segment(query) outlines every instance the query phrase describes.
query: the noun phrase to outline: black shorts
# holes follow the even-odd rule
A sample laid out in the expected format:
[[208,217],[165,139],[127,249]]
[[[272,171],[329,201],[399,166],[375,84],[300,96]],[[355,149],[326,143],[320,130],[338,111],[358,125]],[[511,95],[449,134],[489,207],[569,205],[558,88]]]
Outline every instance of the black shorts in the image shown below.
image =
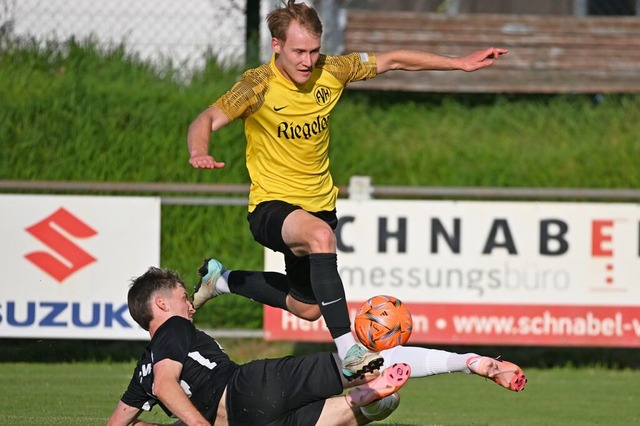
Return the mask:
[[277,359],[257,360],[240,366],[228,383],[226,403],[229,426],[243,425],[296,426],[315,425],[322,411],[326,399],[342,393],[343,389],[340,374],[332,353],[318,353],[304,356],[289,356]]
[[[289,293],[295,299],[304,303],[318,304],[311,288],[309,260],[308,256],[299,257],[294,255],[282,238],[282,228],[286,217],[294,211],[302,208],[282,201],[267,201],[259,204],[247,217],[252,234],[255,240],[265,247],[284,254],[286,273],[289,283]],[[338,223],[336,211],[308,212],[324,221],[334,230]]]

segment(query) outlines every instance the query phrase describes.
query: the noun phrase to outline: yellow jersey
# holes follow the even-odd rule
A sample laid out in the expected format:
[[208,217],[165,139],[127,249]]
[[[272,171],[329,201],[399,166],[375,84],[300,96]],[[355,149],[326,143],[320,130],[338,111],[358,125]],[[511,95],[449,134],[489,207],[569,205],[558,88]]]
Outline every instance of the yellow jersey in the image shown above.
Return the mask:
[[245,72],[240,80],[213,104],[224,112],[231,122],[239,117],[243,120],[246,139],[246,164],[251,180],[248,208],[251,213],[260,202],[278,200],[299,206],[310,212],[334,209],[338,193],[329,170],[329,136],[330,114],[348,83],[375,77],[377,73],[375,54],[369,53],[352,53],[339,56],[320,55],[309,80],[303,85],[297,85],[285,78],[275,66],[275,54],[268,63]]

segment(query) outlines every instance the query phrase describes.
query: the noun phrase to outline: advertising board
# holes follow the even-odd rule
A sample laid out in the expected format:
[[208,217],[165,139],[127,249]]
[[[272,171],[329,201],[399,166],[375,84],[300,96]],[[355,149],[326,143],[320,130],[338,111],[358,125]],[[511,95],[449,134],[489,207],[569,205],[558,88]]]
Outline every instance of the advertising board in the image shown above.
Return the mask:
[[150,266],[158,265],[160,258],[160,199],[151,197],[117,197],[30,195],[0,195],[0,269],[4,272],[0,285],[0,337],[118,339],[148,339],[148,334],[133,321],[128,312],[126,298],[131,278],[141,274]]
[[[614,346],[638,347],[640,342],[640,207],[636,204],[608,203],[448,201],[338,200],[339,223],[336,233],[338,248],[338,267],[344,286],[352,317],[361,303],[373,295],[386,294],[397,297],[410,307],[414,321],[412,343],[538,345]],[[268,339],[329,341],[330,337],[322,320],[310,324],[285,312],[267,307],[265,311],[265,334]],[[280,254],[265,249],[265,270],[284,271]]]

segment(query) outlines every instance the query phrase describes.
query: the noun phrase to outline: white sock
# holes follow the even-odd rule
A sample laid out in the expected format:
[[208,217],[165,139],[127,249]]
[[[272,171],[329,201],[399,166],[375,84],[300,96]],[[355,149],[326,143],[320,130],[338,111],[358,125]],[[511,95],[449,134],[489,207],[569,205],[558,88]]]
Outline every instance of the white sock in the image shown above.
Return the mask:
[[342,361],[344,359],[348,351],[353,345],[357,343],[354,337],[351,333],[347,333],[334,339],[339,357]]
[[231,271],[230,270],[226,270],[218,279],[214,284],[215,290],[218,293],[222,293],[226,294],[231,293],[228,283],[228,277]]
[[456,372],[471,374],[466,362],[469,357],[477,355],[473,353],[460,354],[439,350],[416,347],[397,346],[379,353],[384,357],[383,369],[395,363],[406,363],[411,366],[411,377],[423,377],[440,374]]

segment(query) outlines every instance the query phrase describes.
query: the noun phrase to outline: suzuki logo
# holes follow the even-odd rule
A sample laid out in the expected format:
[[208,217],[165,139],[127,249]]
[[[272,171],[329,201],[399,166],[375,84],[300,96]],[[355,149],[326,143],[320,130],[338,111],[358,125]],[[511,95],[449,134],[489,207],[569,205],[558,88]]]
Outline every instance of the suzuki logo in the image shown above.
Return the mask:
[[96,259],[73,242],[66,235],[77,238],[86,238],[98,235],[96,231],[81,221],[63,208],[59,208],[54,214],[25,229],[33,236],[54,251],[57,257],[49,253],[42,251],[33,252],[25,255],[27,259],[59,282],[63,281],[73,273],[96,261]]

